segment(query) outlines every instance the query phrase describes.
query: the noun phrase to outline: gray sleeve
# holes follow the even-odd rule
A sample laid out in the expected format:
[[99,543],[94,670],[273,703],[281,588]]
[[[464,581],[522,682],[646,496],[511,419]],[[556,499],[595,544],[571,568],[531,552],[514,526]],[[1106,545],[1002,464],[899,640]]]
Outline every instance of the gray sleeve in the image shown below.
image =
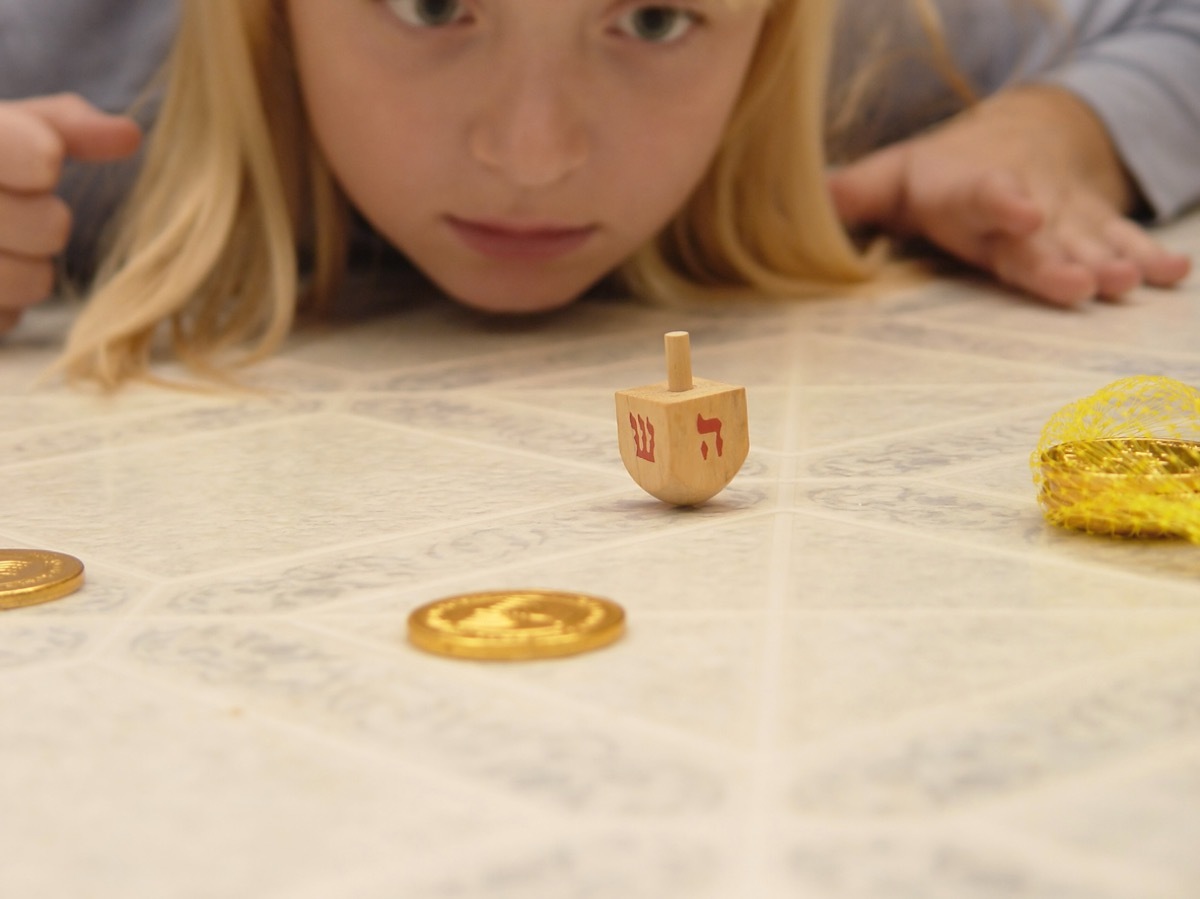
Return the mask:
[[1062,5],[1074,25],[1067,57],[1034,79],[1066,87],[1088,103],[1105,124],[1125,164],[1139,186],[1156,220],[1170,219],[1200,201],[1200,0],[1062,0]]
[[[108,112],[125,112],[143,98],[166,57],[177,24],[178,0],[0,0],[0,100],[12,100],[64,92],[75,92]],[[69,269],[86,274],[92,264],[102,232],[136,176],[139,159],[101,165],[84,165],[68,161],[59,192],[75,213],[72,243],[66,255]],[[138,117],[144,127],[150,127],[156,107],[150,102],[139,108]]]
[[[1042,14],[1034,3],[1017,0],[937,0],[953,61],[980,95],[990,94],[1017,83],[1034,81],[1061,85],[1086,101],[1101,118],[1156,220],[1166,220],[1200,201],[1200,0],[1054,0],[1052,13]],[[928,41],[905,0],[841,0],[835,45],[831,121],[836,121],[839,101],[858,112],[834,149],[834,158],[849,158],[916,133],[962,110],[965,103],[951,92],[931,61]],[[875,70],[874,88],[856,98],[845,89],[857,76]]]
[[140,96],[163,61],[176,24],[178,0],[0,0],[0,99],[15,99],[69,91],[80,94],[99,107],[113,112],[124,111]]

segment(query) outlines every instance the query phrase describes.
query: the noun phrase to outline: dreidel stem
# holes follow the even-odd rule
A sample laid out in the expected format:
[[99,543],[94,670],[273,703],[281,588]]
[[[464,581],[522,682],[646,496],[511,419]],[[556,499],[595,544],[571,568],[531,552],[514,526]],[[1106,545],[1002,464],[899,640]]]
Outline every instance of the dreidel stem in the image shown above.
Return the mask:
[[664,337],[668,388],[670,392],[684,392],[694,388],[691,363],[689,334],[685,331],[667,332]]

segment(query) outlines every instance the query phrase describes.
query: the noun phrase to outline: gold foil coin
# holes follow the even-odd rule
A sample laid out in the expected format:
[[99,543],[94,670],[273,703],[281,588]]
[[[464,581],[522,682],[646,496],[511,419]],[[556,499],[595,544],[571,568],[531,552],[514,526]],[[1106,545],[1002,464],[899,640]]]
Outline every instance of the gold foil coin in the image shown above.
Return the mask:
[[1195,517],[1190,510],[1200,498],[1200,443],[1164,438],[1103,438],[1057,444],[1043,452],[1040,459],[1043,478],[1040,502],[1064,527],[1119,536],[1177,536],[1181,528]]
[[0,610],[18,609],[60,599],[78,590],[84,582],[84,567],[80,560],[65,554],[41,550],[15,549],[0,549]]
[[624,633],[625,613],[620,606],[608,600],[586,595],[540,590],[521,590],[469,594],[442,599],[416,609],[408,619],[409,640],[420,649],[436,654],[460,658],[498,660],[527,660],[567,656],[600,648],[617,640]]

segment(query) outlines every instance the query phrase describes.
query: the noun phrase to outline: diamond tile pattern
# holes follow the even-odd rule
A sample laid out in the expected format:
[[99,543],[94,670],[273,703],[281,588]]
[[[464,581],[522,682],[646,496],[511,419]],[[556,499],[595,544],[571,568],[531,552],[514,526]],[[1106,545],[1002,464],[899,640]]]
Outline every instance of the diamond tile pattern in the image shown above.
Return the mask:
[[[491,321],[437,302],[299,333],[283,355],[249,375],[256,392],[223,395],[134,388],[111,397],[31,384],[52,358],[70,311],[40,308],[0,346],[0,544],[69,551],[89,566],[85,590],[60,602],[0,616],[0,896],[105,899],[490,899],[810,897],[832,899],[1190,899],[1200,888],[1200,546],[1096,539],[1046,527],[1036,505],[1027,459],[1052,411],[1128,374],[1161,374],[1200,384],[1200,277],[1183,288],[1065,313],[972,281],[941,280],[884,298],[753,304],[681,312],[599,300],[532,322]],[[752,453],[732,486],[702,509],[672,510],[640,492],[617,455],[612,392],[662,378],[661,334],[690,330],[696,375],[747,386]],[[631,629],[613,648],[571,659],[520,664],[461,662],[424,655],[405,643],[405,617],[416,605],[457,592],[508,587],[556,588],[608,596],[626,607]],[[1162,234],[1200,259],[1200,218]]]

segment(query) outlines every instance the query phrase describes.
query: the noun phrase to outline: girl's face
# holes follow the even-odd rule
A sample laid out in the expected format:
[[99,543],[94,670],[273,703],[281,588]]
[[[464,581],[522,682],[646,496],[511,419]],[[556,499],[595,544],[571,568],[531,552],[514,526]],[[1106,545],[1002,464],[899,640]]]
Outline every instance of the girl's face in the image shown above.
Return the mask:
[[538,311],[566,304],[648,242],[678,210],[707,169],[744,79],[764,16],[761,3],[717,0],[451,0],[287,0],[301,83],[315,133],[334,173],[355,206],[390,241],[450,295],[472,306],[499,312]]

